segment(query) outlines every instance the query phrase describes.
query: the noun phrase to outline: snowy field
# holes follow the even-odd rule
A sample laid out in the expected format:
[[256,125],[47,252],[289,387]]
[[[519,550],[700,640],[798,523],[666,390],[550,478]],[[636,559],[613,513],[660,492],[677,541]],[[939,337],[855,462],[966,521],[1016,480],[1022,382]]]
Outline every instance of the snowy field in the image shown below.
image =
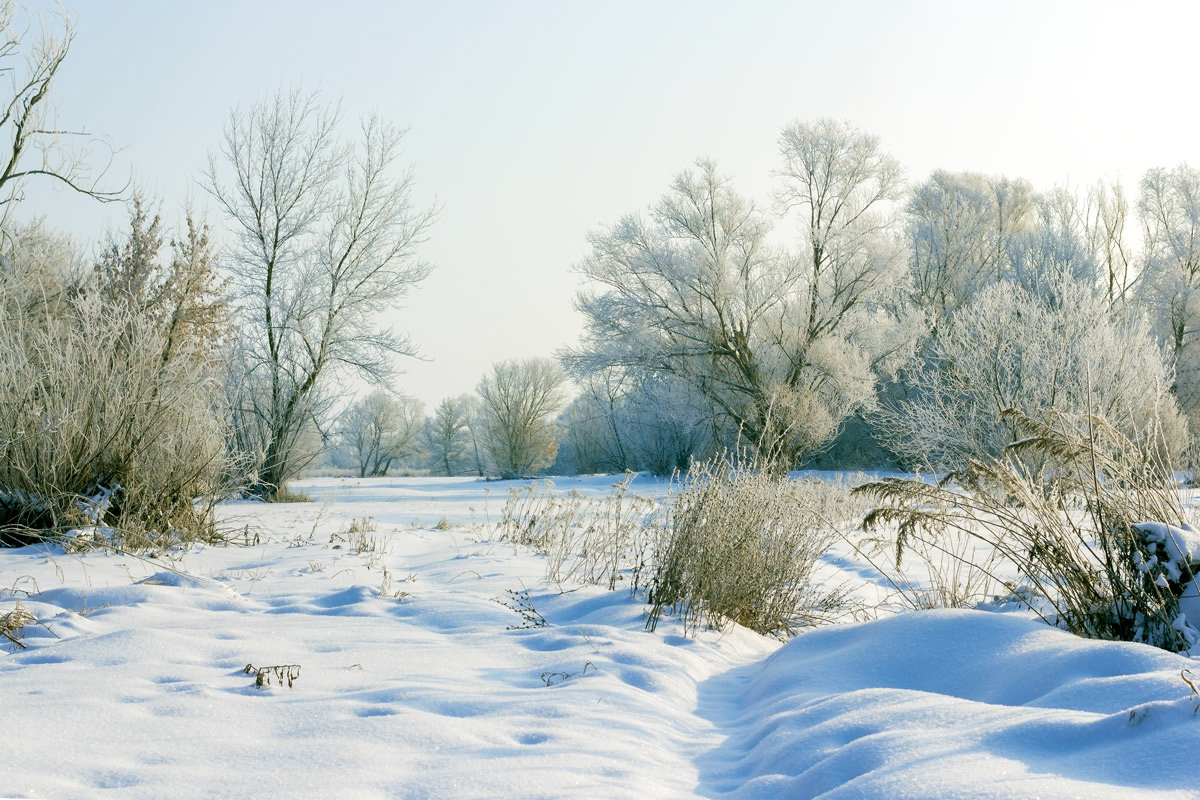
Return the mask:
[[[1084,641],[1014,613],[971,611],[913,612],[821,628],[783,644],[742,629],[685,638],[669,618],[647,633],[644,604],[627,591],[545,584],[542,558],[494,539],[509,484],[461,479],[326,480],[296,483],[317,502],[291,505],[228,503],[221,512],[250,545],[196,548],[149,558],[37,548],[0,551],[0,614],[19,603],[41,622],[23,631],[24,651],[6,643],[0,658],[0,716],[5,741],[0,796],[30,798],[803,798],[1200,798],[1198,701],[1180,675],[1196,662],[1145,646]],[[829,574],[859,582],[859,596],[879,594],[878,577],[843,551],[830,557]],[[558,488],[607,495],[611,478],[559,480]],[[639,477],[633,491],[661,496],[666,485]]]

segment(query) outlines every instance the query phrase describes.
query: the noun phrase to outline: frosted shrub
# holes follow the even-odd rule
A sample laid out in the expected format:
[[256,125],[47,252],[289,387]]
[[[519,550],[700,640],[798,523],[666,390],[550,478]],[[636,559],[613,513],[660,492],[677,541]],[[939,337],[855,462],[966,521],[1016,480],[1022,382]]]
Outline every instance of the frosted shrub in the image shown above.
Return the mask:
[[[1180,596],[1192,581],[1192,550],[1200,551],[1200,537],[1193,537],[1186,523],[1172,472],[1161,462],[1161,447],[1140,447],[1098,416],[1079,421],[1053,416],[1045,423],[1009,410],[1004,417],[1022,437],[999,458],[974,460],[936,485],[910,479],[887,479],[861,487],[858,492],[881,503],[864,520],[864,528],[894,530],[897,561],[912,548],[950,552],[947,543],[969,536],[1003,561],[1003,570],[1017,576],[1006,588],[1046,621],[1088,638],[1144,642],[1171,650],[1188,650],[1198,638],[1194,625],[1181,613]],[[1029,469],[1030,459],[1053,468]],[[1183,545],[1163,532],[1176,532]],[[996,562],[982,565],[991,574]]]
[[862,511],[845,488],[814,481],[795,481],[745,465],[716,460],[695,466],[677,482],[662,510],[653,557],[654,572],[649,584],[650,615],[647,626],[653,630],[665,614],[678,615],[686,632],[736,623],[781,639],[836,612],[844,603],[839,591],[825,589],[816,575],[819,562],[839,534],[839,525]]
[[211,497],[227,469],[222,420],[215,403],[218,389],[215,332],[220,323],[215,308],[200,301],[208,292],[207,242],[201,229],[189,227],[189,240],[177,246],[170,267],[123,261],[132,252],[156,254],[157,222],[150,224],[137,206],[133,233],[141,247],[114,248],[92,278],[70,278],[59,264],[29,263],[32,256],[19,237],[13,251],[0,260],[0,410],[0,544],[21,544],[77,529],[123,547],[149,547],[177,537],[212,534],[212,518],[198,498]]

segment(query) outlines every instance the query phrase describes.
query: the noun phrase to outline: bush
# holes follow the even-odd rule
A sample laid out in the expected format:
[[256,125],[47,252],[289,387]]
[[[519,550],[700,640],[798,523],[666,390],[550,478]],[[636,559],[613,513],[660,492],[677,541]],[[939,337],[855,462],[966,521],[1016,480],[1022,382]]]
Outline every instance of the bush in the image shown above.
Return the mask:
[[821,559],[839,535],[839,524],[855,515],[855,505],[846,489],[817,481],[794,481],[743,463],[735,464],[717,460],[693,466],[672,490],[657,527],[657,542],[652,558],[655,570],[649,584],[650,615],[647,625],[652,631],[664,614],[678,614],[686,631],[737,623],[764,634],[784,638],[835,613],[845,605],[841,591],[823,589],[815,573]]
[[213,495],[226,471],[223,421],[214,402],[218,392],[215,306],[200,302],[211,292],[204,231],[189,226],[189,239],[175,247],[175,257],[168,268],[145,260],[157,254],[157,220],[150,225],[137,205],[130,245],[113,248],[91,277],[71,276],[60,251],[45,247],[45,234],[34,230],[14,237],[10,250],[0,261],[0,422],[0,544],[23,544],[82,527],[121,547],[154,547],[175,536],[211,536],[214,527],[209,507],[195,500]]
[[[1140,446],[1101,418],[1068,419],[1052,414],[1048,423],[1009,410],[1004,417],[1022,436],[997,459],[974,460],[936,485],[912,479],[887,479],[860,487],[859,492],[882,503],[863,521],[866,529],[895,525],[897,562],[915,544],[945,553],[952,537],[967,535],[998,555],[1006,571],[1017,576],[1006,587],[1048,622],[1088,638],[1143,642],[1174,651],[1189,649],[1199,636],[1180,609],[1179,597],[1192,581],[1195,532],[1186,525],[1173,473],[1161,460],[1161,447]],[[1030,461],[1048,465],[1045,469],[1029,469]]]

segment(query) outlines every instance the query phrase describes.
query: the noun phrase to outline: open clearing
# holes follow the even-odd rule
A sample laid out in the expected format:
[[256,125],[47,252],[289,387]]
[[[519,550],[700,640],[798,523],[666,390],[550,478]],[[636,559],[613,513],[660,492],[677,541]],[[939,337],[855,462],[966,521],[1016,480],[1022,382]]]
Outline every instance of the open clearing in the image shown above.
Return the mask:
[[[547,585],[542,557],[495,539],[495,527],[510,484],[462,479],[303,480],[295,485],[317,501],[301,504],[229,503],[221,514],[249,540],[249,546],[199,547],[149,558],[98,552],[75,556],[38,546],[0,552],[0,614],[19,605],[37,618],[0,657],[0,711],[6,736],[0,795],[12,797],[351,797],[360,798],[975,797],[1200,798],[1192,765],[1200,740],[1197,699],[1181,676],[1195,661],[1141,645],[1084,641],[1017,614],[975,611],[912,612],[816,629],[785,644],[741,629],[686,638],[671,617],[648,633],[643,598],[593,586]],[[828,557],[831,580],[853,580],[861,597],[879,593],[869,566],[840,551]],[[607,495],[612,477],[558,480],[558,488]],[[667,485],[639,476],[632,490],[661,497]]]

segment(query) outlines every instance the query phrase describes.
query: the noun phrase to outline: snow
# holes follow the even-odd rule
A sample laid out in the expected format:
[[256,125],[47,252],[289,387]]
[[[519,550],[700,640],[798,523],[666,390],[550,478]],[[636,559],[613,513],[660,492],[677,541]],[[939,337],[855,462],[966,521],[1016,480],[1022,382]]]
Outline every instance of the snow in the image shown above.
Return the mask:
[[[195,548],[151,558],[96,552],[75,556],[41,546],[0,552],[0,614],[19,603],[41,621],[21,634],[27,649],[0,653],[0,710],[6,755],[0,797],[713,798],[1200,797],[1200,782],[1189,768],[1200,739],[1197,700],[1181,676],[1195,661],[1141,645],[1082,640],[1016,613],[932,610],[822,627],[783,644],[740,628],[686,639],[669,619],[647,633],[643,603],[627,591],[545,584],[543,559],[492,535],[510,484],[458,479],[322,480],[299,483],[318,502],[286,505],[228,503],[221,513],[255,545]],[[295,684],[256,686],[248,666],[299,665]],[[558,489],[606,495],[613,478],[558,480]],[[842,554],[830,570],[869,584],[871,570]],[[664,484],[639,476],[633,491],[662,495]],[[348,532],[372,519],[356,540]]]
[[1178,575],[1179,565],[1190,563],[1200,563],[1200,531],[1190,525],[1177,526],[1159,522],[1141,522],[1134,525],[1145,534],[1147,541],[1162,543],[1169,560],[1174,567],[1176,578]]

